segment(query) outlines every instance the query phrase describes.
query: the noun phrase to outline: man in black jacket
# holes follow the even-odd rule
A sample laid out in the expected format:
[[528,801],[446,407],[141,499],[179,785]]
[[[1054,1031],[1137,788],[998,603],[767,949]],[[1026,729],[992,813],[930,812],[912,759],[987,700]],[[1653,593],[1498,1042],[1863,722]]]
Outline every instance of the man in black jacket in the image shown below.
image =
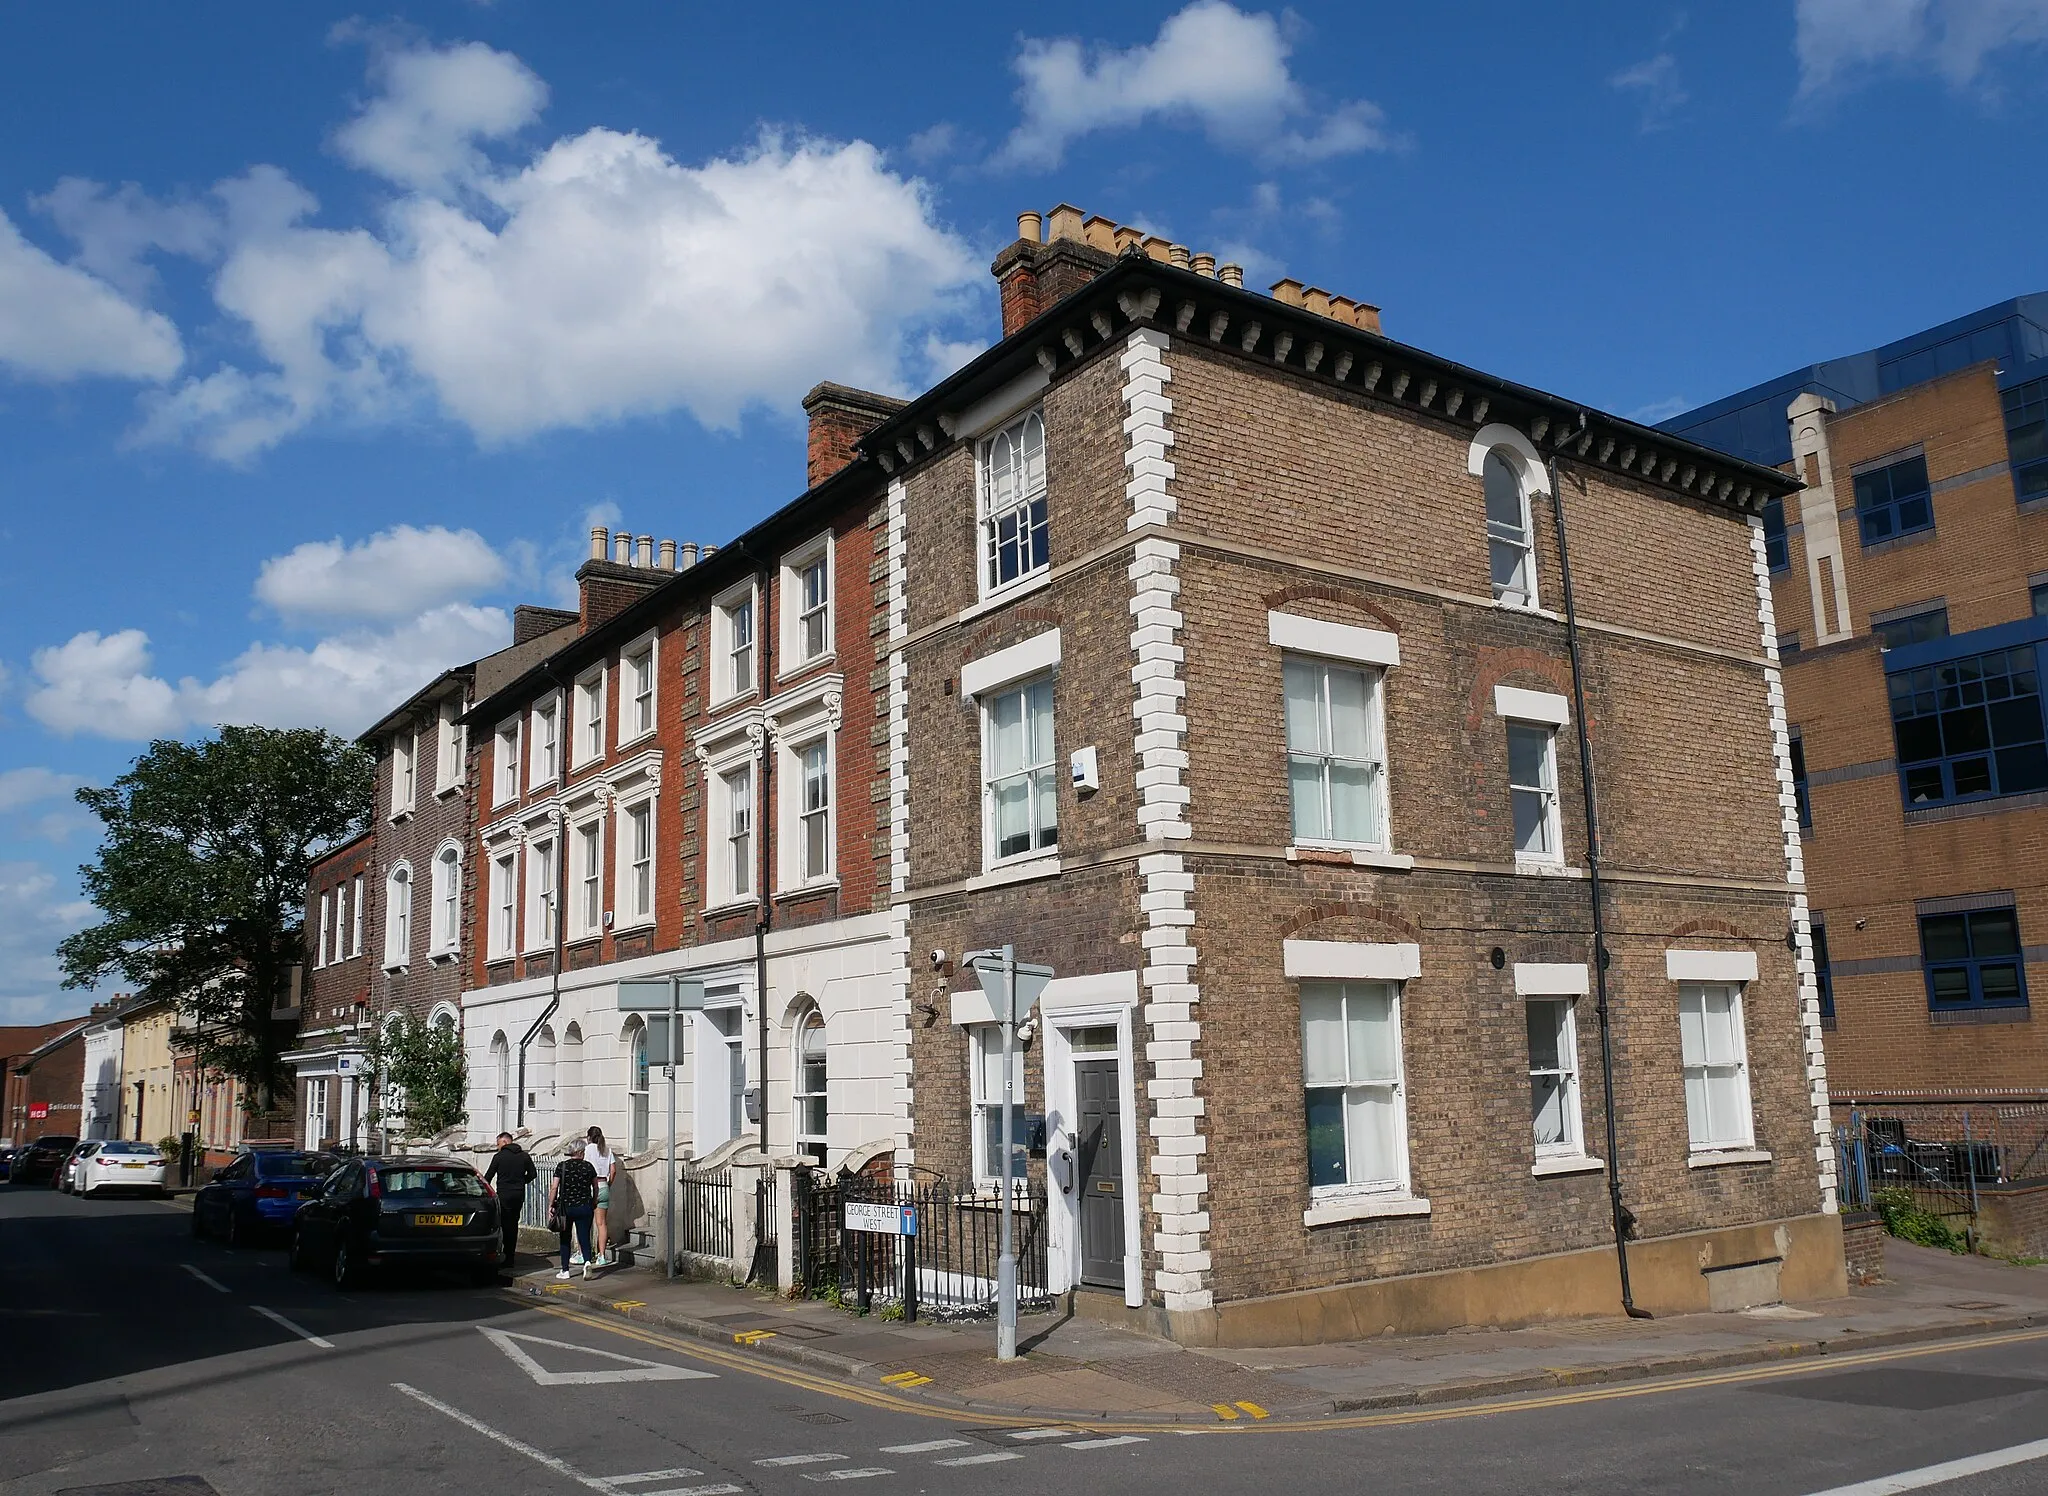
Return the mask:
[[501,1132],[497,1138],[497,1149],[485,1174],[486,1181],[495,1187],[498,1199],[503,1245],[503,1266],[508,1273],[513,1271],[525,1187],[538,1176],[530,1157],[509,1132]]

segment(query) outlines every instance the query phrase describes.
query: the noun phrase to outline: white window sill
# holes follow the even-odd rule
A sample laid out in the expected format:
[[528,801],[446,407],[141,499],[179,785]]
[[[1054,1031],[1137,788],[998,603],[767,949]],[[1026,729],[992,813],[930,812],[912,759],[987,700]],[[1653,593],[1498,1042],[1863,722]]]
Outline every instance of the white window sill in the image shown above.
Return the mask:
[[955,622],[965,622],[1001,607],[1048,585],[1051,579],[1050,568],[1004,585],[999,589],[985,594],[980,601],[961,611],[956,617]]
[[407,972],[410,963],[406,961],[392,962],[388,961],[381,968],[386,974],[397,974]]
[[616,919],[612,931],[614,936],[652,927],[655,922],[653,914],[649,913],[625,919]]
[[786,666],[778,672],[776,679],[778,686],[822,666],[836,662],[836,650],[827,650],[819,655],[803,660],[794,665]]
[[1531,1171],[1532,1177],[1548,1177],[1589,1173],[1605,1170],[1604,1160],[1582,1155],[1560,1155],[1536,1159]]
[[429,953],[429,960],[436,964],[445,964],[458,960],[460,956],[459,948],[453,947],[448,947],[435,950]]
[[1411,871],[1415,862],[1413,855],[1392,853],[1384,850],[1360,847],[1349,844],[1302,841],[1288,847],[1286,855],[1290,862],[1302,861],[1302,852],[1323,853],[1340,853],[1348,856],[1353,865],[1399,871]]
[[979,875],[967,879],[964,886],[967,891],[972,892],[1058,876],[1062,870],[1062,861],[1057,851],[998,865]]
[[461,781],[436,787],[436,799],[445,799],[460,792],[463,787]]
[[413,813],[411,807],[402,810],[394,811],[389,818],[390,823],[396,825],[401,824],[410,819]]
[[755,687],[745,691],[728,693],[709,700],[705,709],[707,715],[721,711],[734,704],[755,699],[759,693]]
[[1584,870],[1555,860],[1529,858],[1518,856],[1515,861],[1515,871],[1518,876],[1535,876],[1565,878],[1580,878],[1584,876]]
[[706,906],[701,912],[706,916],[716,916],[756,908],[758,903],[751,895],[736,899],[730,899]]
[[1304,1227],[1314,1227],[1352,1221],[1384,1218],[1425,1217],[1432,1211],[1427,1198],[1388,1194],[1356,1195],[1340,1195],[1313,1201],[1303,1215]]
[[621,752],[630,747],[651,739],[655,736],[656,729],[650,728],[636,733],[630,737],[620,739],[614,746],[614,752]]
[[816,878],[778,889],[775,894],[778,899],[795,898],[840,888],[840,879],[835,875]]
[[1688,1161],[1689,1168],[1696,1169],[1755,1163],[1771,1163],[1774,1156],[1767,1150],[1751,1148],[1728,1148],[1715,1150],[1702,1150],[1693,1152]]

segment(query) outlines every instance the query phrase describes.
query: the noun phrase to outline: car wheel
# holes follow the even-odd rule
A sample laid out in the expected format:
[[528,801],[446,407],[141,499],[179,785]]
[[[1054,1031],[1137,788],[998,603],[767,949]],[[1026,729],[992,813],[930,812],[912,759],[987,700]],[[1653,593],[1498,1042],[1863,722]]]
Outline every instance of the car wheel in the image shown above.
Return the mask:
[[349,1244],[345,1238],[337,1243],[331,1267],[331,1279],[337,1289],[347,1291],[357,1286],[360,1276]]

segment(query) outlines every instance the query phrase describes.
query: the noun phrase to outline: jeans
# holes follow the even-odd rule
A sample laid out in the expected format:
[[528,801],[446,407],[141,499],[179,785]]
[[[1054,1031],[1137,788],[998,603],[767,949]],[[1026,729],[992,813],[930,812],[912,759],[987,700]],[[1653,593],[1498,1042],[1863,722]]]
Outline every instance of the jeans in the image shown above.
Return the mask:
[[561,1212],[566,1225],[560,1236],[560,1256],[561,1270],[566,1273],[569,1267],[572,1227],[586,1263],[593,1261],[592,1240],[593,1205],[587,1205],[580,1208]]
[[513,1265],[517,1248],[520,1219],[523,1208],[523,1191],[513,1192],[502,1192],[499,1198],[500,1223],[503,1249],[503,1263],[508,1269]]

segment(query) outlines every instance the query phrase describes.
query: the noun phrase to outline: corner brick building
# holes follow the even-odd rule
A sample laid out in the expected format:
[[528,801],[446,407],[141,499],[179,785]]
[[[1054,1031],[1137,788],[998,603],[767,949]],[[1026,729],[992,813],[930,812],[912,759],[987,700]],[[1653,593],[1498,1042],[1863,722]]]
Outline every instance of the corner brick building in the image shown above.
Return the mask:
[[[1843,1261],[1761,508],[1796,480],[1386,340],[1375,309],[1286,281],[1260,297],[1202,256],[1062,206],[1002,253],[1005,340],[861,440],[885,472],[891,894],[909,915],[915,1161],[959,1180],[1001,1178],[998,1029],[960,953],[1007,942],[1058,972],[1041,1002],[1042,1037],[1021,1062],[1026,1111],[1047,1121],[1051,1287],[1194,1341],[1281,1342],[1613,1310],[1618,1291],[1608,1173],[1630,1218],[1636,1302],[1667,1311],[1840,1291]],[[1607,1150],[1579,717],[1595,756],[1618,1148]],[[1568,518],[1582,679],[1574,680],[1554,490]]]
[[1805,490],[1767,518],[1769,559],[1799,777],[1801,831],[1820,946],[1832,1096],[1839,1116],[1860,1103],[1902,1118],[1914,1136],[1961,1142],[1966,1111],[1976,1137],[2000,1148],[1999,1176],[2041,1172],[2041,1113],[2000,1108],[2048,1100],[2048,1037],[2031,1022],[2029,975],[2048,951],[2048,725],[2041,708],[2040,652],[2048,640],[2048,295],[2030,295],[1990,307],[1869,351],[1800,370],[1671,420],[1672,429],[1798,474]]

